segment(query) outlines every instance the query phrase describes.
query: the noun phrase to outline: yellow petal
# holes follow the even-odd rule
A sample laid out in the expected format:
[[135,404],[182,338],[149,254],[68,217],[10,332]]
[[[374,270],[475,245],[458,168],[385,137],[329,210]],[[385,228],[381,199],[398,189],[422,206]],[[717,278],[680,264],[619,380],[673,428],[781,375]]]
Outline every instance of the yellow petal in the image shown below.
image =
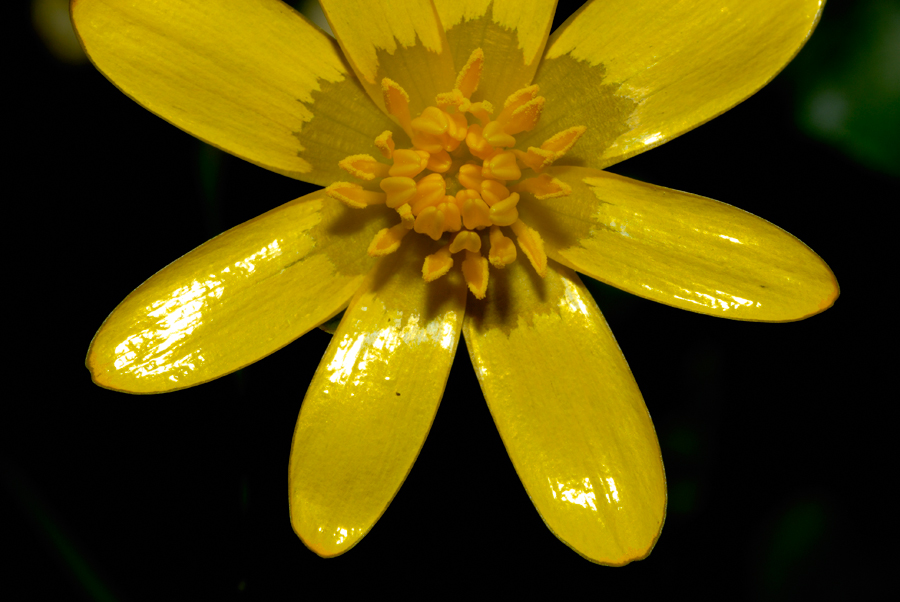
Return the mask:
[[411,115],[415,117],[429,105],[433,105],[437,94],[451,90],[456,79],[444,32],[431,1],[409,0],[321,0],[322,8],[337,39],[360,81],[376,104],[384,110],[381,80],[386,77],[398,83],[409,94]]
[[71,8],[73,20],[85,49],[97,68],[127,95],[167,121],[210,144],[272,171],[322,185],[341,178],[338,162],[346,156],[370,150],[377,135],[394,124],[372,104],[346,64],[335,41],[308,22],[284,3],[274,0],[228,1],[224,0],[145,2],[118,0],[74,0]]
[[648,411],[628,366],[601,313],[577,276],[566,268],[554,263],[543,281],[536,285],[528,267],[518,261],[493,272],[485,302],[470,301],[463,327],[467,347],[495,423],[525,489],[547,526],[556,536],[590,561],[616,566],[646,557],[662,529],[666,505],[666,486],[659,446]]
[[743,101],[771,80],[796,54],[808,38],[820,16],[823,0],[694,0],[675,2],[668,0],[606,0],[587,3],[552,35],[535,80],[547,102],[539,125],[519,142],[533,147],[557,132],[572,126],[587,125],[587,131],[572,151],[557,164],[605,167],[663,143],[698,126]]
[[467,292],[457,270],[434,282],[425,283],[421,271],[422,259],[434,246],[425,237],[414,237],[399,252],[382,260],[351,302],[319,366],[303,402],[294,435],[289,470],[290,513],[294,530],[307,546],[321,556],[333,556],[347,551],[371,529],[390,503],[409,472],[428,433],[446,383],[459,338]]
[[507,97],[515,91],[531,83],[549,34],[555,10],[555,3],[544,0],[435,0],[435,5],[444,28],[456,68],[461,68],[475,49],[482,48],[485,53],[484,67],[479,86],[472,98],[474,103],[485,99],[501,107]]
[[353,211],[320,191],[295,200],[221,234],[164,268],[131,293],[108,317],[92,341],[86,362],[95,382],[103,387],[134,393],[156,393],[193,386],[228,374],[277,350],[342,310],[373,264],[365,250],[374,233],[394,220],[390,211],[372,207],[364,212]]
[[538,200],[525,191],[518,206],[524,220],[534,225],[545,239],[547,255],[595,278],[633,294],[691,311],[742,320],[775,322],[799,320],[830,308],[839,293],[837,282],[827,265],[816,254],[796,238],[768,222],[742,210],[711,199],[648,184],[598,170],[573,167],[551,167],[547,173],[571,186],[572,195]]

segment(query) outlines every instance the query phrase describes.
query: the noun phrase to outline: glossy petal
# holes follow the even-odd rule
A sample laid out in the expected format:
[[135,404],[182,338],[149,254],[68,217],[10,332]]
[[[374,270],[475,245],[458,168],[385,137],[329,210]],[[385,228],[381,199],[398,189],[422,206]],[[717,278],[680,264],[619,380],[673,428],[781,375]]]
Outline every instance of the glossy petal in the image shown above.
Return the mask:
[[330,25],[354,71],[374,102],[381,108],[385,109],[381,81],[386,77],[398,83],[409,95],[412,116],[416,117],[426,106],[433,105],[437,94],[451,90],[455,81],[455,73],[443,29],[431,0],[321,0],[321,4]]
[[393,123],[373,106],[343,59],[336,42],[279,0],[228,0],[134,2],[123,0],[75,0],[72,4],[73,21],[87,53],[99,70],[127,95],[161,117],[198,138],[257,165],[288,176],[323,185],[343,177],[336,163],[345,157],[373,147],[373,139]]
[[445,30],[456,69],[465,65],[473,49],[482,48],[485,52],[485,63],[479,87],[472,97],[473,101],[487,100],[493,104],[497,115],[510,94],[530,84],[540,61],[552,23],[556,2],[552,0],[435,0],[435,5]]
[[764,86],[792,59],[807,40],[819,18],[824,0],[692,0],[676,2],[669,0],[595,0],[585,5],[552,35],[535,80],[548,100],[539,125],[522,142],[535,146],[561,130],[584,124],[588,130],[571,152],[556,164],[603,168],[661,144],[696,127],[736,105]]
[[456,270],[430,285],[421,278],[422,258],[436,248],[427,237],[406,237],[399,251],[384,258],[351,302],[304,398],[294,435],[289,472],[289,493],[292,524],[296,533],[311,550],[326,557],[344,553],[360,540],[384,512],[408,474],[427,435],[442,396],[458,342],[465,307],[466,288]]
[[493,270],[485,302],[470,302],[463,328],[467,347],[492,415],[512,461],[533,503],[552,532],[578,553],[600,564],[621,565],[648,555],[662,528],[666,504],[665,478],[657,438],[646,407],[629,368],[595,302],[576,275],[563,266],[554,263],[543,280],[519,260],[502,270]]
[[[218,378],[274,352],[343,309],[374,263],[365,251],[374,233],[392,221],[387,211],[367,210],[365,216],[318,192],[292,201],[224,233],[170,264],[136,289],[113,311],[96,334],[88,352],[87,365],[95,382],[103,387],[134,393],[156,393],[184,388]],[[126,245],[121,252],[133,252]]]
[[840,291],[829,266],[801,241],[770,223],[751,214],[715,200],[644,183],[603,171],[573,167],[552,167],[546,172],[572,186],[572,195],[539,201],[526,192],[518,206],[525,222],[539,224],[548,256],[592,277],[639,296],[695,312],[741,320],[781,322],[799,320],[830,308]]

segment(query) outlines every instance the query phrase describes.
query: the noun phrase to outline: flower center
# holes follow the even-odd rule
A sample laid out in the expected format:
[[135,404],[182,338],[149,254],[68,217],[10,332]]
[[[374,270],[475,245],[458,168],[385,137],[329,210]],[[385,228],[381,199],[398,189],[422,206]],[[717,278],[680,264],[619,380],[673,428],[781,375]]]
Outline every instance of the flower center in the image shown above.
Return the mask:
[[[373,204],[385,204],[398,212],[400,223],[377,233],[367,251],[375,257],[394,253],[410,230],[447,243],[424,260],[422,275],[428,283],[445,275],[455,265],[453,256],[465,252],[461,268],[468,287],[478,300],[485,297],[490,265],[500,269],[516,260],[518,250],[503,229],[509,229],[536,272],[543,277],[548,263],[541,236],[519,219],[517,207],[522,191],[541,199],[566,196],[572,192],[567,184],[540,172],[570,149],[585,130],[585,126],[572,127],[551,137],[539,147],[515,150],[515,135],[532,130],[538,122],[545,101],[534,84],[509,95],[500,113],[493,119],[494,108],[489,101],[471,102],[470,98],[478,86],[484,61],[483,50],[476,49],[459,73],[453,91],[437,95],[436,106],[429,106],[413,119],[409,110],[409,96],[398,83],[386,78],[381,81],[385,105],[412,142],[412,148],[395,148],[392,131],[384,131],[373,143],[390,165],[365,154],[349,156],[338,164],[362,183],[336,182],[327,187],[325,193],[353,208],[361,209]],[[522,170],[532,170],[536,175],[522,179]],[[482,249],[488,248],[487,258],[482,256]],[[478,121],[470,124],[468,115]]]

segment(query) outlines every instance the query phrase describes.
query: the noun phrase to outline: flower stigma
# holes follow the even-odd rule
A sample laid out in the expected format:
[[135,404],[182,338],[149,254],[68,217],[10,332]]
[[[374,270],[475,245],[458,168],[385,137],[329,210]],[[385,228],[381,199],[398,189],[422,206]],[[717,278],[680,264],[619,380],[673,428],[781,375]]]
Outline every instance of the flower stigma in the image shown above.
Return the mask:
[[[540,172],[566,153],[587,129],[580,125],[555,134],[538,147],[515,149],[515,135],[532,130],[538,123],[545,101],[536,84],[510,94],[496,118],[493,105],[489,101],[470,102],[471,95],[477,90],[484,62],[484,52],[478,47],[459,72],[453,91],[438,94],[434,103],[414,118],[410,114],[408,95],[399,84],[385,77],[381,82],[386,109],[410,139],[413,148],[396,148],[392,131],[385,131],[373,141],[385,163],[368,154],[351,155],[338,164],[358,182],[336,182],[324,189],[327,195],[356,210],[382,203],[395,210],[401,220],[395,226],[378,231],[368,247],[369,256],[380,257],[397,251],[406,235],[412,231],[446,243],[424,259],[422,274],[427,283],[446,275],[454,265],[454,255],[462,257],[461,270],[470,292],[480,300],[486,295],[490,265],[500,270],[517,259],[517,250],[510,233],[539,276],[546,275],[547,259],[541,235],[519,218],[517,206],[524,191],[539,199],[571,195],[570,185]],[[523,170],[530,170],[535,175],[523,178]]]

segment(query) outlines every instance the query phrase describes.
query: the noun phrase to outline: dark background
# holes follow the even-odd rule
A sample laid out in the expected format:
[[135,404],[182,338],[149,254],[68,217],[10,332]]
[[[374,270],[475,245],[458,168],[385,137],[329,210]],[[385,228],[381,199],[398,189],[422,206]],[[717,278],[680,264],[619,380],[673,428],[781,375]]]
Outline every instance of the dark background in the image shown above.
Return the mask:
[[624,596],[641,599],[656,593],[755,599],[802,599],[864,593],[884,581],[893,544],[895,505],[887,494],[897,474],[893,461],[892,368],[896,221],[889,217],[900,196],[897,104],[900,97],[900,11],[896,2],[831,0],[809,45],[770,85],[733,110],[677,140],[611,168],[617,173],[721,200],[763,217],[799,237],[831,265],[843,292],[831,310],[805,321],[786,324],[732,322],[681,311],[589,283],[642,389],[660,440],[668,479],[669,511],[660,540],[649,558],[619,569],[591,565],[555,538],[541,521],[512,468],[479,389],[462,342],[434,426],[407,481],[374,529],[347,555],[323,561],[293,535],[288,518],[287,465],[293,427],[303,395],[330,338],[318,330],[244,370],[203,386],[167,395],[132,397],[97,388],[82,364],[92,335],[115,305],[156,270],[218,233],[311,190],[311,186],[279,176],[211,149],[131,102],[88,64],[62,61],[34,30],[28,2],[17,16],[17,51],[8,55],[12,170],[6,173],[7,323],[7,383],[2,422],[3,547],[9,552],[3,591],[18,599],[131,600],[362,594],[432,597],[435,593]]

